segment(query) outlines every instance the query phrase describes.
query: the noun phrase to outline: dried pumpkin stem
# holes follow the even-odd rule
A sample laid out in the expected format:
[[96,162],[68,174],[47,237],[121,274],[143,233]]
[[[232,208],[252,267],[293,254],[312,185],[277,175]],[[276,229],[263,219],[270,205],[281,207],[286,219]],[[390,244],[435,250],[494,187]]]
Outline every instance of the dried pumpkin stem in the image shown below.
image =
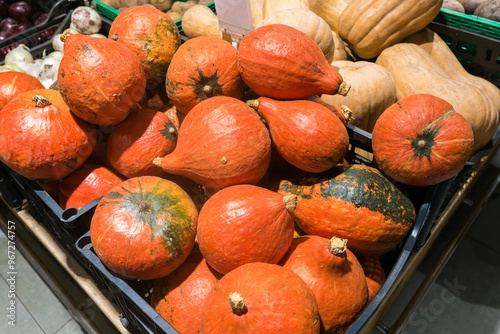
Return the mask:
[[32,101],[35,102],[36,106],[37,107],[42,108],[51,104],[50,100],[46,97],[42,95],[36,95],[32,97]]
[[286,210],[289,212],[290,212],[294,211],[299,200],[298,196],[293,194],[288,193],[283,196],[283,201],[285,205]]
[[209,85],[205,85],[203,88],[203,92],[208,96],[212,96],[213,94],[213,87]]
[[158,167],[162,167],[162,162],[163,158],[161,157],[156,157],[158,158],[154,158],[152,162],[153,164],[154,165]]
[[347,239],[343,239],[333,236],[330,240],[328,244],[328,249],[332,254],[336,255],[340,255],[344,253],[346,251],[347,247]]
[[342,113],[344,117],[346,122],[349,122],[355,119],[354,118],[352,115],[352,110],[348,107],[344,105],[340,105],[341,113]]
[[64,41],[68,38],[67,37],[71,35],[73,33],[69,30],[71,29],[67,29],[61,34],[60,39],[62,42],[66,42]]
[[246,313],[248,311],[243,298],[239,293],[235,292],[229,294],[229,304],[232,312],[237,315],[242,315]]
[[257,99],[251,99],[246,102],[248,106],[249,106],[255,110],[257,110],[260,104],[260,101]]
[[338,94],[342,96],[346,96],[349,91],[351,87],[352,86],[348,83],[344,81],[339,85],[338,92]]

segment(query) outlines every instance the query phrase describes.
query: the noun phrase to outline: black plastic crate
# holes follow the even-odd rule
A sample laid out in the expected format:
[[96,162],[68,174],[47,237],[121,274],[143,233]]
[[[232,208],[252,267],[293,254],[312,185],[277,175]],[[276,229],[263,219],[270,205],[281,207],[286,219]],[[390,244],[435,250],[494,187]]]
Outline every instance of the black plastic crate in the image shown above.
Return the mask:
[[20,192],[7,167],[0,163],[0,193],[3,199],[11,208],[15,209],[19,209],[23,204],[25,199],[21,192]]
[[[411,186],[393,182],[397,187],[411,199],[417,212],[416,224],[399,246],[380,257],[383,267],[387,274],[387,279],[379,292],[354,323],[348,333],[357,333],[358,328],[363,327],[373,313],[387,296],[388,292],[403,269],[411,253],[418,249],[419,235],[428,234],[436,218],[445,206],[448,192],[455,184],[459,184],[466,178],[467,172],[462,176],[458,176],[433,186],[423,187]],[[85,268],[100,284],[110,291],[117,306],[126,322],[131,326],[134,332],[148,334],[171,334],[178,333],[166,320],[162,319],[149,303],[152,290],[152,281],[141,281],[124,278],[110,271],[100,260],[93,250],[89,231],[76,242],[76,248],[80,253]],[[348,125],[348,131],[351,143],[351,148],[347,156],[347,160],[352,163],[358,163],[378,168],[375,162],[364,154],[360,155],[356,149],[361,149],[371,154],[371,134],[356,127]]]

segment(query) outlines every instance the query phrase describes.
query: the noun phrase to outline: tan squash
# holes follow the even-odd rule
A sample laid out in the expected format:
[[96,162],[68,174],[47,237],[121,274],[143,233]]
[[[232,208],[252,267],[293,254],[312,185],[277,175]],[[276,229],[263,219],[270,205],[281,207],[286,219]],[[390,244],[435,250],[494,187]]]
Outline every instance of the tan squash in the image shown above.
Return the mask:
[[339,18],[343,11],[352,0],[309,0],[311,10],[324,19],[330,26],[333,31],[338,32],[338,26]]
[[451,78],[461,81],[468,82],[474,81],[474,84],[490,97],[490,98],[500,113],[500,89],[486,79],[473,75],[467,72],[455,55],[442,38],[435,32],[428,28],[425,28],[404,39],[403,42],[414,43],[425,49],[437,62]]
[[376,63],[388,69],[395,79],[397,90],[397,99],[414,94],[429,94],[439,97],[452,104],[455,110],[464,116],[474,131],[474,151],[478,150],[490,141],[499,124],[499,114],[491,99],[477,87],[473,79],[466,82],[456,80],[449,76],[425,49],[413,43],[398,43],[384,50],[377,59]]
[[316,42],[329,62],[333,60],[335,48],[332,32],[328,24],[320,16],[309,10],[301,8],[291,8],[289,9],[279,10],[266,17],[259,26],[278,23],[288,25],[297,29],[305,33]]
[[353,47],[353,51],[360,57],[366,59],[370,59],[379,55],[381,51],[390,46],[401,41],[405,37],[427,26],[438,14],[444,0],[352,0],[342,13],[339,19],[338,34]]
[[352,52],[348,46],[340,37],[337,32],[336,32],[332,30],[332,36],[334,44],[334,51],[333,60],[331,61],[342,60],[350,60],[354,61],[355,59]]
[[182,18],[182,29],[187,38],[193,38],[201,36],[210,36],[219,38],[223,39],[223,34],[221,28],[220,30],[219,21],[215,13],[208,7],[204,5],[195,5],[187,9]]
[[263,12],[263,4],[264,0],[249,0],[248,3],[249,3],[249,7],[250,13],[254,28],[258,26],[262,20]]
[[337,69],[346,82],[351,83],[351,89],[346,96],[322,94],[321,99],[326,102],[333,105],[345,105],[349,107],[352,112],[352,118],[349,123],[362,129],[371,132],[378,118],[383,112],[387,108],[393,104],[396,100],[396,84],[392,75],[386,68],[371,62],[363,61],[345,61],[341,60],[332,62],[332,66]]
[[262,15],[262,19],[264,19],[273,13],[285,9],[298,8],[310,10],[309,0],[264,0],[263,2]]

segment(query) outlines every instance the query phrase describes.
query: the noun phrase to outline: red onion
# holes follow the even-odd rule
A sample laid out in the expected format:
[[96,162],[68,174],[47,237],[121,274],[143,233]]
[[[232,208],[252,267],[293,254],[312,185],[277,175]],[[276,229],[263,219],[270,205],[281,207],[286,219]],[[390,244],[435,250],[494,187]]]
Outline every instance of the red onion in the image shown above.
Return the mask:
[[0,31],[0,41],[2,41],[7,38],[6,35],[6,31]]
[[31,16],[33,12],[33,7],[25,1],[19,1],[14,3],[9,6],[9,13],[11,17],[17,20],[18,20],[24,17],[31,17]]
[[9,17],[2,19],[0,22],[0,31],[7,31],[11,26],[16,25],[18,24],[16,20],[10,17]]
[[49,14],[47,13],[43,13],[39,15],[38,15],[34,21],[34,25],[38,25],[43,23],[48,17]]
[[8,30],[7,29],[6,36],[7,38],[20,33],[30,28],[31,26],[27,24],[23,23],[20,24],[11,26]]

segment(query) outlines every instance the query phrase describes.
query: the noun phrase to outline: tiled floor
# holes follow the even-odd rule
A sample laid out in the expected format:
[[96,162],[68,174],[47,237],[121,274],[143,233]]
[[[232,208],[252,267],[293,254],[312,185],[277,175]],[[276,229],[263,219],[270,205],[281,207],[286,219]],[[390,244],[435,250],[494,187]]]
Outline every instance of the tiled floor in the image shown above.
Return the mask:
[[[407,334],[427,333],[431,334],[464,333],[500,334],[500,235],[500,186],[492,196],[423,300],[408,322],[402,333]],[[103,317],[85,294],[79,290],[75,283],[43,248],[27,233],[25,242],[32,251],[25,256],[21,251],[16,250],[16,327],[9,326],[7,317],[9,297],[8,239],[4,233],[0,233],[0,307],[2,316],[0,320],[0,333],[17,334],[95,333],[114,334],[118,331]],[[461,218],[467,215],[472,208],[462,204],[438,238],[426,257],[386,314],[382,318],[380,323],[389,327],[394,323],[440,254],[456,231]],[[73,301],[73,309],[61,301],[57,294],[61,292],[45,282],[28,260],[34,253],[42,261]],[[94,331],[86,330],[80,323],[74,312],[86,313],[94,325]],[[497,167],[489,173],[500,173],[500,158]],[[377,334],[381,331],[375,330],[372,334]]]

